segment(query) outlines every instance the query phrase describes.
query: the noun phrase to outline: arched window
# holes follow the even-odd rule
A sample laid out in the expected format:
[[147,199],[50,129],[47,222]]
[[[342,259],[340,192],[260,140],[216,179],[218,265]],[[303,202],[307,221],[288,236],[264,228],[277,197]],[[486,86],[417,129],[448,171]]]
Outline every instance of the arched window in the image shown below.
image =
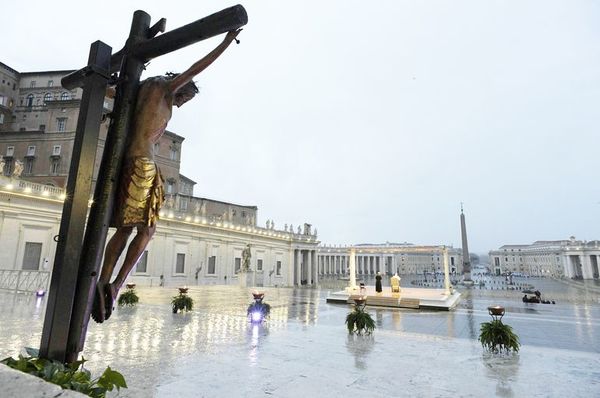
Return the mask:
[[67,92],[63,92],[61,95],[61,100],[64,101],[72,99],[70,98],[70,94]]
[[33,94],[29,94],[26,98],[26,106],[28,107],[32,107],[34,98]]
[[45,105],[50,101],[52,100],[52,95],[50,93],[46,93],[44,96],[44,103]]

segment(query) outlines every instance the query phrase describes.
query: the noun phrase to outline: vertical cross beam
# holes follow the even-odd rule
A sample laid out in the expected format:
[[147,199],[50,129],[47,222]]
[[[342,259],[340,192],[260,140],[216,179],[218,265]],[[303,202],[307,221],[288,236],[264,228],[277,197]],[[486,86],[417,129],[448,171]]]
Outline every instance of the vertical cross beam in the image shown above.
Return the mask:
[[86,217],[91,188],[93,171],[107,82],[109,77],[108,72],[110,67],[111,47],[98,41],[91,44],[87,67],[82,70],[84,81],[83,91],[72,156],[59,234],[59,239],[56,252],[40,348],[40,356],[64,362],[70,322],[73,304]]

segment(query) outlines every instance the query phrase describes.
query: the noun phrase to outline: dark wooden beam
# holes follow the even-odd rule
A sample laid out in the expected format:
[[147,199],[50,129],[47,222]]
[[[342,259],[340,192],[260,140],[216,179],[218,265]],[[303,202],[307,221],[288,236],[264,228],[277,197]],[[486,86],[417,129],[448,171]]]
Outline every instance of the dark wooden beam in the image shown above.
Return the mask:
[[64,203],[47,305],[40,348],[41,357],[65,362],[69,329],[75,297],[76,286],[87,212],[91,189],[93,172],[108,75],[111,52],[111,48],[98,40],[91,45],[88,62],[88,71],[83,78],[83,90],[66,191],[66,198]]

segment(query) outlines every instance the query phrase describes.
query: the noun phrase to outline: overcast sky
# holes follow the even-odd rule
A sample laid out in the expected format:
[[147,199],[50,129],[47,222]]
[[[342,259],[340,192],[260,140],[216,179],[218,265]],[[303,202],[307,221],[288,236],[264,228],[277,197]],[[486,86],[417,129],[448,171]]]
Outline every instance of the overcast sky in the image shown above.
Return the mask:
[[[168,129],[184,137],[181,173],[197,182],[194,195],[259,207],[259,225],[272,218],[279,229],[285,224],[313,223],[323,244],[410,242],[417,244],[460,244],[460,201],[465,203],[470,250],[482,253],[505,244],[569,238],[600,239],[600,2],[571,0],[453,1],[410,0],[370,1],[309,1],[253,0],[243,2],[250,20],[234,45],[197,79],[201,95],[174,113]],[[168,31],[237,3],[220,1],[175,2],[157,1],[36,1],[3,3],[1,61],[21,72],[81,68],[86,62],[90,43],[98,39],[120,50],[128,34],[133,11],[142,8],[156,21],[165,16]],[[184,70],[218,44],[222,38],[214,38],[152,61],[144,77]]]

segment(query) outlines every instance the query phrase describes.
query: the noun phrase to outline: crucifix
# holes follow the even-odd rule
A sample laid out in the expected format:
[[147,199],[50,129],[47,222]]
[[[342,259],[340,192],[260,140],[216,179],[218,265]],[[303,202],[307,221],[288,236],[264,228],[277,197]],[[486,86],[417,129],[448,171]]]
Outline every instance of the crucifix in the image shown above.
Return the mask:
[[[66,362],[76,361],[78,353],[83,350],[90,314],[94,312],[96,320],[101,322],[108,318],[107,311],[126,275],[138,259],[155,228],[156,213],[162,199],[160,177],[155,169],[152,154],[145,149],[156,136],[161,136],[170,117],[172,104],[178,106],[193,98],[194,88],[188,85],[193,77],[215,60],[236,37],[240,28],[247,23],[247,14],[242,5],[236,5],[164,34],[166,22],[164,18],[151,27],[149,14],[139,10],[134,13],[129,37],[123,49],[112,55],[112,48],[99,41],[92,43],[87,66],[64,77],[61,82],[66,89],[83,87],[81,103],[65,199],[40,348],[40,357]],[[149,79],[140,85],[140,77],[146,63],[150,60],[194,43],[227,32],[225,39],[217,48],[180,75]],[[107,92],[114,94],[115,99],[111,119],[92,203],[86,223],[86,217],[104,98]],[[141,215],[119,208],[114,212],[117,195],[134,175],[140,172],[149,183],[143,192],[134,192],[132,196],[143,196],[150,201],[144,203],[144,210],[153,205],[151,212]],[[111,285],[110,279],[118,254],[123,251],[129,235],[134,226],[138,226],[138,234],[143,237],[127,250],[125,266]],[[98,279],[109,224],[117,226],[116,241],[109,242],[102,273]],[[139,106],[148,103],[154,106],[154,110]],[[116,89],[107,91],[108,84],[114,84]],[[149,129],[139,129],[145,123]],[[123,198],[118,198],[119,207]]]

